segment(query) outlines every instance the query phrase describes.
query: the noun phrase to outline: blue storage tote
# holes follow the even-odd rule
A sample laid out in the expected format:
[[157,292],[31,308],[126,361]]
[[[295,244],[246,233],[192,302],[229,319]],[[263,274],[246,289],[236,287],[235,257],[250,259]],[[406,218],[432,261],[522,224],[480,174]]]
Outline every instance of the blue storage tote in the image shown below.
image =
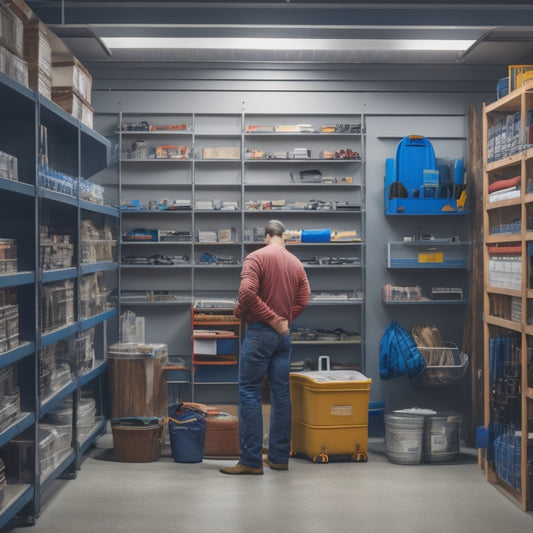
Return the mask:
[[169,419],[168,424],[171,447],[171,452],[175,462],[191,463],[202,462],[204,456],[207,413],[195,407],[182,404],[175,404],[168,407],[168,411]]

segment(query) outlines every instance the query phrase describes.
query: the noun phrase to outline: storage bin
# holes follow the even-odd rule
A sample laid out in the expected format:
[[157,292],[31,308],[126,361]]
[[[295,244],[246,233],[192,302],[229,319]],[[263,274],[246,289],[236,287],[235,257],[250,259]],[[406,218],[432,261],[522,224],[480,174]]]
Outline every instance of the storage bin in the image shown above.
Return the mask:
[[195,407],[193,403],[189,405],[173,405],[169,406],[168,411],[169,418],[168,425],[171,447],[171,452],[175,462],[191,463],[202,462],[203,460],[205,448],[206,424],[207,412]]
[[168,405],[168,395],[164,367],[168,361],[168,350],[166,344],[117,343],[108,348],[108,363],[109,387],[111,399],[111,408],[112,418],[137,416],[142,417],[165,417]]
[[456,413],[438,413],[434,415],[429,415],[425,417],[424,432],[423,455],[423,462],[436,463],[448,462],[457,459],[460,453],[460,436],[461,416]]
[[509,87],[511,91],[523,86],[525,82],[525,74],[529,72],[533,71],[533,65],[508,65],[509,81]]
[[206,420],[205,441],[204,457],[232,457],[240,455],[238,418],[225,412],[216,412],[212,414],[208,411],[208,416]]
[[290,382],[293,419],[313,426],[368,425],[368,410],[371,379],[356,371],[348,371],[336,370],[334,371],[314,371],[290,373]]
[[113,439],[113,443],[116,460],[120,462],[150,462],[158,460],[160,456],[162,435],[164,426],[163,420],[156,417],[124,417],[111,420]]
[[353,460],[366,460],[368,441],[368,409],[371,380],[359,372],[338,370],[330,371],[329,356],[319,356],[318,369],[326,362],[326,370],[310,371],[290,373],[290,384],[292,408],[292,451],[294,455],[301,453],[315,462],[328,462],[330,456],[346,456]]
[[384,417],[385,403],[384,401],[375,401],[373,402],[369,402],[369,408],[368,429],[369,437],[384,437],[385,435]]
[[391,414],[385,414],[385,432],[386,456],[390,462],[398,464],[420,464],[422,460],[424,425],[424,417],[416,414],[400,413],[396,412]]
[[368,447],[368,425],[315,426],[293,419],[292,424],[292,455],[302,454],[316,463],[328,463],[331,457],[346,457],[352,460],[362,461],[366,460]]

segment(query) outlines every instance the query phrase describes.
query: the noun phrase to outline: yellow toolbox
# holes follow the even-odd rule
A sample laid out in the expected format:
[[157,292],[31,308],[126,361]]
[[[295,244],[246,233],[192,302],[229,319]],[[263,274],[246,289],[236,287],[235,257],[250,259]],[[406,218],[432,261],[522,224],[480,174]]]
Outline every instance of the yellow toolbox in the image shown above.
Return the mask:
[[315,462],[328,462],[330,456],[348,456],[351,460],[364,461],[367,457],[368,431],[368,411],[371,380],[358,371],[329,370],[329,357],[322,355],[319,359],[319,369],[326,360],[327,370],[291,373],[290,382],[292,409],[292,455],[303,454]]

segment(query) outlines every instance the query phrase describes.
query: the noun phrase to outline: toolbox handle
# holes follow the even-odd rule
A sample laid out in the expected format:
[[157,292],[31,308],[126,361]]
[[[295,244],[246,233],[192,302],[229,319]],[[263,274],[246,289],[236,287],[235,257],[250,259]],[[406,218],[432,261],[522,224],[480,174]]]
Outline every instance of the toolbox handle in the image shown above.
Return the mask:
[[327,362],[326,363],[326,371],[330,372],[330,357],[327,355],[320,355],[318,359],[318,370],[320,371],[323,369],[322,366],[323,361]]

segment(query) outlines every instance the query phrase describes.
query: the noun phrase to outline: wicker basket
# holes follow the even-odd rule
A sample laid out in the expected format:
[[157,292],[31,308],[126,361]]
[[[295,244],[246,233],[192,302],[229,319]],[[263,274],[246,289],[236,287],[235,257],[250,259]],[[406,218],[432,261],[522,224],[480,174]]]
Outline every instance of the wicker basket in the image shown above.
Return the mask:
[[236,457],[240,455],[238,427],[238,418],[222,411],[215,415],[209,415],[206,420],[205,446],[204,457]]
[[154,426],[139,427],[133,426],[129,427],[125,426],[112,426],[113,442],[116,460],[120,462],[151,462],[159,459],[161,450],[161,442],[163,431],[163,421]]

